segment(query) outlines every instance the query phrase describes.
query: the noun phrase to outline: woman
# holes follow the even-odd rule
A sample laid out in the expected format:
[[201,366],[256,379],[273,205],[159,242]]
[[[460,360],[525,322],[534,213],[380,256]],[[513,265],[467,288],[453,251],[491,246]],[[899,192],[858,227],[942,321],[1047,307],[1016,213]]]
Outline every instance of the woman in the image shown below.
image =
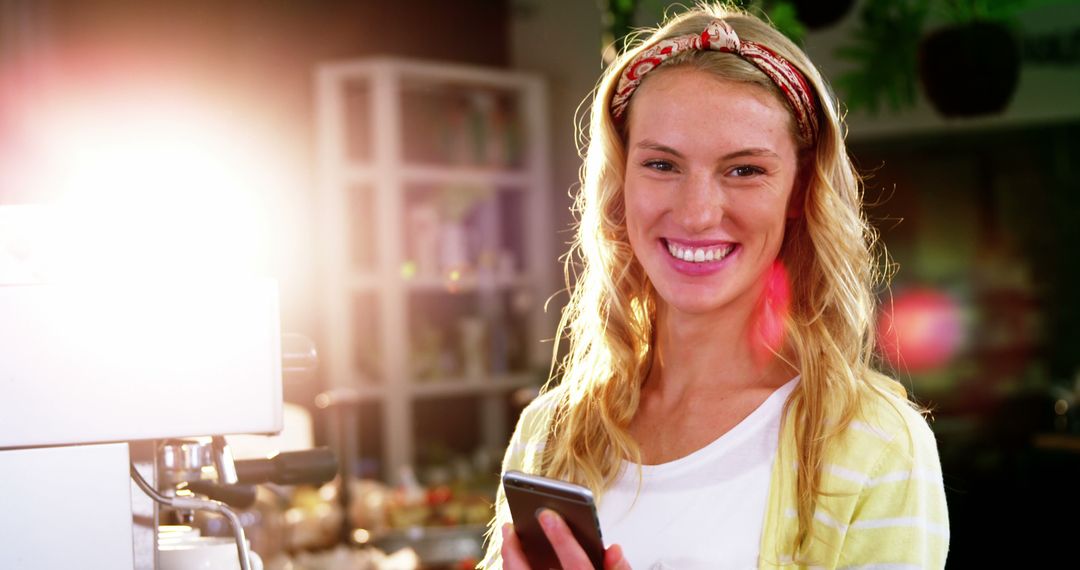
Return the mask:
[[[727,7],[700,6],[673,19],[607,69],[594,96],[575,247],[581,266],[562,325],[571,345],[558,382],[523,411],[503,466],[584,484],[597,494],[608,568],[736,568],[800,566],[839,567],[942,567],[948,548],[948,522],[938,455],[932,433],[901,385],[872,369],[874,299],[871,231],[861,213],[859,180],[847,156],[836,102],[805,53],[765,23]],[[483,567],[528,568],[500,490]],[[565,568],[588,568],[583,552],[559,518],[547,510],[539,518]]]

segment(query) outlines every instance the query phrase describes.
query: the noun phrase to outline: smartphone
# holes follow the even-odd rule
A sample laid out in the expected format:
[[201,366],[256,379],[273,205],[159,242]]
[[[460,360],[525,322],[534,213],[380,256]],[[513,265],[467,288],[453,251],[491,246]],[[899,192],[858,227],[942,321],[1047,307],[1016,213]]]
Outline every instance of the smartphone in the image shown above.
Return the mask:
[[537,518],[540,509],[548,508],[559,514],[565,521],[596,569],[603,569],[604,549],[599,522],[592,492],[585,487],[564,481],[509,470],[505,472],[502,478],[505,495],[509,505],[516,533],[533,570],[560,570],[561,565]]

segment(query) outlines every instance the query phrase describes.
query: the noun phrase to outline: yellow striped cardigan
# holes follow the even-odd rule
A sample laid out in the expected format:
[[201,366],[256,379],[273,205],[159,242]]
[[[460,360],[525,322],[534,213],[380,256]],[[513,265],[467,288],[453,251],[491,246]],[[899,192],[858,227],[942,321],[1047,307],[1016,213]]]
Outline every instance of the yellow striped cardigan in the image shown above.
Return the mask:
[[[759,568],[789,568],[793,567],[865,569],[884,568],[895,570],[944,567],[949,541],[949,526],[940,462],[934,435],[921,415],[896,396],[884,394],[867,403],[862,414],[827,452],[822,481],[823,496],[819,497],[814,519],[814,540],[796,562],[792,560],[792,548],[797,529],[796,506],[796,464],[793,423],[785,420],[776,459],[773,466],[759,555]],[[554,406],[556,390],[540,396],[523,411],[504,457],[503,467],[537,474]],[[512,520],[501,487],[496,498],[495,515],[489,526],[486,556],[477,568],[500,569],[501,525]]]

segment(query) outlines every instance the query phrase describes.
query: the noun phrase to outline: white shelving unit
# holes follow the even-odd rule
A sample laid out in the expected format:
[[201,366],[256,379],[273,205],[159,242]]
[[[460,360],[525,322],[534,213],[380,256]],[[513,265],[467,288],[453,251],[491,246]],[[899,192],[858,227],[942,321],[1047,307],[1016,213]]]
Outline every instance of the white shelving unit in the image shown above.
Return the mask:
[[[543,313],[544,302],[555,290],[556,255],[551,251],[550,192],[546,98],[543,82],[535,75],[476,67],[390,58],[376,58],[321,64],[315,74],[318,147],[322,331],[319,345],[328,388],[351,388],[360,399],[381,405],[382,473],[394,480],[402,466],[415,463],[424,433],[418,433],[416,403],[476,397],[480,416],[477,444],[500,450],[509,437],[507,399],[515,389],[542,384],[550,364],[551,343],[557,316]],[[465,340],[464,327],[472,328],[471,341]]]

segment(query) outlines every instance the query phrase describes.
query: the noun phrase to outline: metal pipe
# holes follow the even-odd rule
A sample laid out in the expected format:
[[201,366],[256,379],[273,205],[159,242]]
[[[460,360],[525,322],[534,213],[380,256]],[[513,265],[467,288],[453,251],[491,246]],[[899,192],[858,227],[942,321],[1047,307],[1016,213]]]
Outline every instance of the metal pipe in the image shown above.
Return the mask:
[[233,528],[241,570],[251,570],[249,550],[244,532],[238,516],[225,504],[217,501],[184,497],[170,497],[162,494],[149,485],[132,464],[130,468],[131,477],[142,491],[152,499],[158,503],[178,509],[202,510],[218,513],[224,516]]

